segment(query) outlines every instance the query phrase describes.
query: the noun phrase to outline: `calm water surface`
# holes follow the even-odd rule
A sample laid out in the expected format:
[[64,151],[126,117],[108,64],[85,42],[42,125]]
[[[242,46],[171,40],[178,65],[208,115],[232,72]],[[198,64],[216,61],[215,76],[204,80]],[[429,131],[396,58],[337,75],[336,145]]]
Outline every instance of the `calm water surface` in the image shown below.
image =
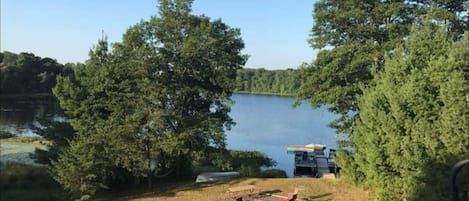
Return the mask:
[[20,136],[37,136],[31,128],[39,125],[37,120],[43,118],[60,118],[59,111],[59,107],[53,96],[25,97],[4,97],[0,95],[0,130],[8,131],[12,133],[16,134]]
[[[290,177],[293,172],[293,156],[287,154],[287,145],[303,145],[313,143],[317,143],[326,144],[329,148],[337,146],[335,142],[336,138],[334,131],[326,126],[327,124],[337,117],[330,113],[325,109],[321,108],[313,110],[306,102],[295,108],[291,107],[296,99],[289,97],[271,96],[244,94],[234,94],[232,98],[235,102],[232,108],[231,116],[237,124],[231,130],[227,132],[227,143],[229,149],[246,150],[253,150],[260,151],[277,161],[277,168],[286,170]],[[0,129],[9,131],[24,136],[32,136],[36,135],[30,129],[32,125],[37,124],[37,119],[45,117],[59,117],[58,113],[59,109],[53,97],[47,97],[40,99],[5,99],[0,97]]]
[[236,94],[232,97],[235,103],[232,107],[231,117],[236,121],[236,125],[231,130],[227,132],[227,141],[229,149],[249,150],[255,150],[260,151],[277,161],[277,168],[287,171],[288,175],[292,177],[293,171],[293,156],[287,154],[287,145],[304,145],[312,143],[326,144],[330,148],[336,147],[336,135],[334,130],[327,127],[328,123],[337,118],[337,116],[329,112],[324,108],[320,108],[313,110],[306,102],[295,108],[291,107],[295,100],[291,97],[269,96],[245,94]]

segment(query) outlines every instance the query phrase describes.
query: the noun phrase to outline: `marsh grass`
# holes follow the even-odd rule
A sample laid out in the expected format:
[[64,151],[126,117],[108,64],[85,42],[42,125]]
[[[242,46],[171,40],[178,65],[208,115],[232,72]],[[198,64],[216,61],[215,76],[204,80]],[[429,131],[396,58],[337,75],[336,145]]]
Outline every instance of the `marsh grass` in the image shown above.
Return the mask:
[[67,200],[67,193],[63,191],[59,184],[52,179],[45,167],[38,167],[24,164],[14,163],[1,163],[2,169],[0,172],[0,200],[18,201],[41,200],[45,201],[50,200]]
[[1,139],[0,142],[7,142],[24,143],[31,143],[45,145],[50,144],[51,142],[41,137],[10,137],[12,138]]

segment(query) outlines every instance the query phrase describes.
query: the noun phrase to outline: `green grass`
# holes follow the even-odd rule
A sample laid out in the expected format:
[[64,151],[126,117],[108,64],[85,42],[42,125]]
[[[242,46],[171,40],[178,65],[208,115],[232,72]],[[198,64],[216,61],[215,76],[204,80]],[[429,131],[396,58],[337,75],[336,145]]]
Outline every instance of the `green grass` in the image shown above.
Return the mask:
[[18,201],[41,200],[45,201],[50,200],[66,200],[67,196],[67,192],[63,191],[59,184],[53,180],[47,171],[47,169],[43,167],[38,167],[16,163],[9,163],[5,164],[1,164],[2,168],[0,172],[0,200]]
[[[229,188],[248,185],[254,185],[255,189],[254,194],[264,194],[268,193],[286,197],[290,195],[297,187],[299,200],[330,201],[363,201],[374,200],[371,192],[339,179],[335,181],[330,181],[330,179],[304,178],[238,178],[238,179],[207,183],[196,183],[193,181],[177,181],[157,183],[150,189],[146,187],[130,187],[119,191],[105,192],[93,198],[94,201],[105,201],[109,200],[118,201],[153,201],[157,200],[174,201],[213,201],[217,200],[222,201],[234,200],[233,194],[228,193]],[[280,198],[266,196],[272,200],[280,200]],[[244,195],[245,199],[248,196]]]

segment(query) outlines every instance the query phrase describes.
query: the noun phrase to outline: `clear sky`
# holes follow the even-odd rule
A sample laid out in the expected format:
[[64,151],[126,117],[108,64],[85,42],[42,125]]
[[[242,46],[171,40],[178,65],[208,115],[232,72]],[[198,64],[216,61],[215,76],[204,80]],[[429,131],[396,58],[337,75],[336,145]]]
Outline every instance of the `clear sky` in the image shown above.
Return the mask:
[[[157,14],[157,0],[0,0],[1,4],[1,32],[0,51],[23,52],[31,52],[38,56],[56,58],[60,63],[73,62],[84,62],[88,57],[88,52],[101,36],[103,29],[110,42],[120,42],[123,34],[129,26],[133,25],[142,20],[147,20],[152,16]],[[311,48],[307,42],[313,24],[312,15],[314,0],[195,0],[193,6],[193,13],[206,15],[213,19],[221,18],[229,26],[239,28],[246,46],[244,53],[249,54],[250,57],[245,67],[252,68],[280,69],[297,68],[301,63],[313,61],[317,52]]]

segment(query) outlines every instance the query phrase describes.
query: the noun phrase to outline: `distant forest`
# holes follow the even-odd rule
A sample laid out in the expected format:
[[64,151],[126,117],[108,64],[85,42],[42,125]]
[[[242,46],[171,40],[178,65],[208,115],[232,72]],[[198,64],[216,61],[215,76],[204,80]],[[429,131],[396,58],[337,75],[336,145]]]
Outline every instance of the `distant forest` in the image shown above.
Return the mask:
[[72,69],[73,64],[69,64],[63,65],[59,63],[54,59],[48,57],[44,58],[38,57],[31,53],[23,53],[17,54],[6,51],[0,53],[0,94],[10,94],[33,93],[52,93],[51,89],[56,85],[56,75],[69,75],[73,72]]
[[296,74],[297,70],[292,69],[280,70],[267,70],[262,68],[260,69],[253,69],[245,68],[237,71],[237,75],[236,82],[237,83],[236,92],[245,93],[271,94],[276,95],[293,95],[298,88],[302,85],[300,80],[296,78]]
[[[0,54],[0,94],[7,94],[36,93],[52,93],[51,89],[56,85],[56,75],[62,75],[66,76],[71,75],[73,66],[78,64],[68,63],[64,65],[59,63],[54,59],[47,57],[43,58],[36,56],[32,53],[27,53],[23,52],[18,54],[6,51]],[[237,71],[236,88],[235,92],[244,93],[270,94],[281,95],[292,95],[299,87],[301,83],[298,79],[295,79],[295,73],[298,71],[293,69],[279,70],[253,69],[245,68]]]

